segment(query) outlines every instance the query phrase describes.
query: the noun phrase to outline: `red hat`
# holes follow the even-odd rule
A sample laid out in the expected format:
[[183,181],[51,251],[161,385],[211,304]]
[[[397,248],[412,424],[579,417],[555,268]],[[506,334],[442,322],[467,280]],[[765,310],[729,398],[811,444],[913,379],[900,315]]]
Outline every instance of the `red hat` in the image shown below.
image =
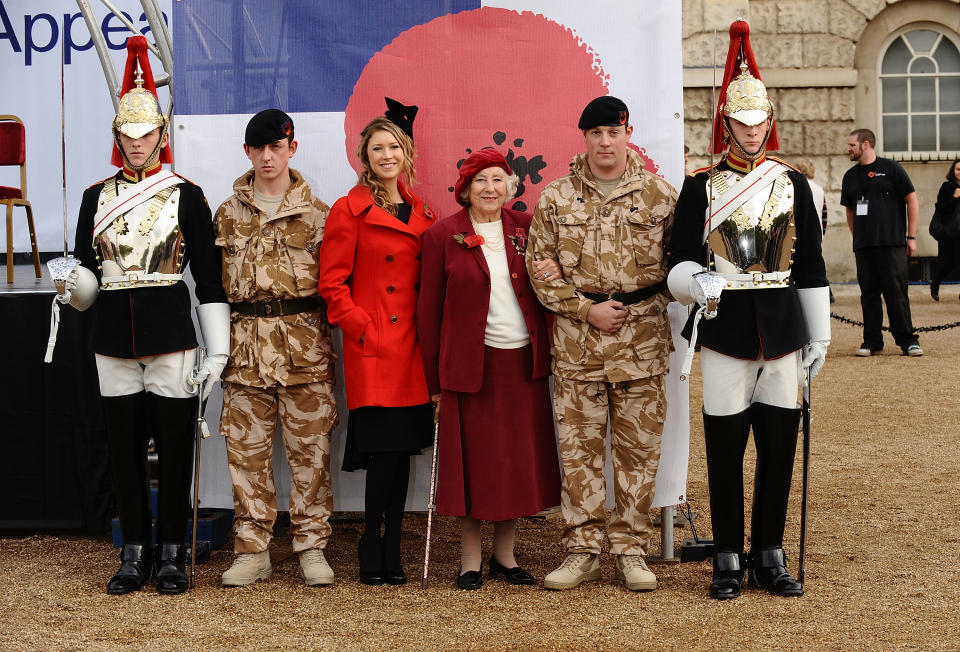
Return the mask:
[[457,202],[465,207],[469,202],[461,197],[464,190],[479,172],[490,167],[500,167],[509,175],[512,171],[504,156],[497,150],[493,148],[484,148],[473,153],[460,165],[459,176],[454,187],[454,195]]
[[[723,130],[724,108],[727,102],[727,90],[731,83],[741,72],[741,64],[746,64],[747,71],[757,80],[762,82],[758,67],[753,53],[749,35],[749,26],[745,21],[739,20],[733,22],[730,27],[730,41],[721,88],[719,93],[717,106],[715,110],[711,145],[714,155],[724,152]],[[775,121],[771,126],[770,134],[766,142],[766,149],[775,150],[779,149],[779,144]]]
[[[126,125],[143,120],[146,129],[152,124],[166,132],[168,119],[160,108],[154,78],[149,60],[148,43],[143,35],[128,37],[127,46],[128,53],[120,96],[119,109],[114,121],[114,131],[123,131]],[[152,95],[153,102],[148,102],[152,106],[144,107],[143,101],[125,102],[126,97],[131,91],[138,94],[142,99],[144,91]],[[110,163],[118,167],[123,166],[124,160],[115,140]],[[159,156],[159,163],[173,163],[172,153],[169,145],[161,149]],[[127,104],[132,104],[137,110],[132,118],[126,114]]]

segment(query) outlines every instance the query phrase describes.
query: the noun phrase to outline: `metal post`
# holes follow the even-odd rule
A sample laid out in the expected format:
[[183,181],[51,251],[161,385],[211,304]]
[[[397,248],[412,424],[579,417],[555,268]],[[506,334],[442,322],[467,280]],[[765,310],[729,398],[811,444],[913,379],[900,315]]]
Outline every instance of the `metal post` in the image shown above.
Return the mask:
[[661,507],[661,559],[668,562],[676,560],[674,538],[674,519],[675,509],[673,505]]

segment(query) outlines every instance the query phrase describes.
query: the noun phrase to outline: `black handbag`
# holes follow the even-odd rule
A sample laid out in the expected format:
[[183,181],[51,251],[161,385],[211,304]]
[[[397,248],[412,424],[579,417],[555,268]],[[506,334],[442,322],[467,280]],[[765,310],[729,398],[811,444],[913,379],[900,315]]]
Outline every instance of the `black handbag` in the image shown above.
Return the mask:
[[960,236],[960,203],[958,203],[955,209],[949,215],[937,210],[936,209],[929,226],[930,235],[939,242],[943,243],[957,240]]

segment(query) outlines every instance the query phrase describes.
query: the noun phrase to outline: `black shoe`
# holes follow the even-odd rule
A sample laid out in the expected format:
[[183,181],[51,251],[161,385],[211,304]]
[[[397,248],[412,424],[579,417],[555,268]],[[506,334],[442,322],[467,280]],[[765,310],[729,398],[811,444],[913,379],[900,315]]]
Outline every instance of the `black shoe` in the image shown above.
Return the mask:
[[782,548],[775,548],[750,554],[750,566],[749,581],[751,586],[764,589],[774,595],[785,596],[803,596],[803,587],[786,569],[786,558]]
[[174,595],[181,594],[188,589],[188,579],[185,567],[185,546],[176,544],[160,544],[158,548],[159,552],[156,571],[157,589],[159,593]]
[[502,573],[509,583],[516,585],[532,585],[535,581],[532,575],[522,568],[518,566],[507,568],[500,563],[493,554],[489,560],[489,577],[494,578]]
[[115,575],[109,581],[107,589],[108,594],[117,595],[125,594],[138,590],[153,578],[153,554],[152,546],[147,546],[135,544],[128,544],[123,546],[121,554],[122,565]]
[[713,561],[713,580],[710,585],[709,590],[710,597],[719,600],[733,599],[739,597],[741,588],[744,578],[744,572],[741,562],[741,555],[733,552],[721,552],[716,554]]
[[369,585],[382,585],[384,582],[384,576],[382,564],[382,553],[380,541],[376,538],[368,538],[364,534],[359,540],[358,544],[359,578],[362,583]]
[[939,297],[939,293],[940,283],[936,282],[931,282],[930,287],[930,293],[933,300],[939,302],[940,298]]
[[383,582],[392,585],[401,585],[407,583],[407,576],[402,568],[398,570],[383,569]]
[[480,571],[470,571],[460,574],[458,569],[458,574],[456,579],[456,583],[459,588],[465,590],[475,590],[481,588],[483,584],[483,579]]

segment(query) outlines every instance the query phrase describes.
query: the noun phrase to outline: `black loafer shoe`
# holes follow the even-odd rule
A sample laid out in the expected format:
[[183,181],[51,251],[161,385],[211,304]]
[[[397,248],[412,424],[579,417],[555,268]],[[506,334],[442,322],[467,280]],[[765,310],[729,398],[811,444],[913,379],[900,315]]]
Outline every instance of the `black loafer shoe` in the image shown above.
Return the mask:
[[157,592],[172,595],[181,594],[188,589],[188,579],[185,568],[185,546],[174,544],[162,544],[158,546],[159,552],[157,564]]
[[940,284],[931,282],[930,287],[930,293],[933,300],[938,302],[940,300],[939,296],[939,292]]
[[764,589],[773,595],[786,596],[803,596],[803,587],[786,569],[786,558],[782,548],[775,548],[750,554],[750,566],[749,581],[751,586]]
[[407,583],[407,576],[402,568],[398,570],[383,569],[383,581],[388,584],[393,585],[401,585]]
[[532,575],[521,567],[506,568],[492,555],[489,560],[489,575],[491,579],[503,574],[509,583],[516,585],[532,585],[535,581]]
[[483,584],[483,579],[480,571],[468,571],[462,574],[457,574],[456,583],[459,588],[465,590],[475,590],[481,588]]
[[107,590],[108,594],[117,595],[125,594],[138,590],[152,579],[154,567],[153,562],[153,547],[136,544],[128,544],[123,546],[121,553],[122,566],[108,583]]
[[719,600],[733,599],[739,597],[744,577],[744,571],[741,564],[741,555],[731,552],[721,552],[716,554],[714,561],[713,579],[709,588],[709,594],[711,598]]

